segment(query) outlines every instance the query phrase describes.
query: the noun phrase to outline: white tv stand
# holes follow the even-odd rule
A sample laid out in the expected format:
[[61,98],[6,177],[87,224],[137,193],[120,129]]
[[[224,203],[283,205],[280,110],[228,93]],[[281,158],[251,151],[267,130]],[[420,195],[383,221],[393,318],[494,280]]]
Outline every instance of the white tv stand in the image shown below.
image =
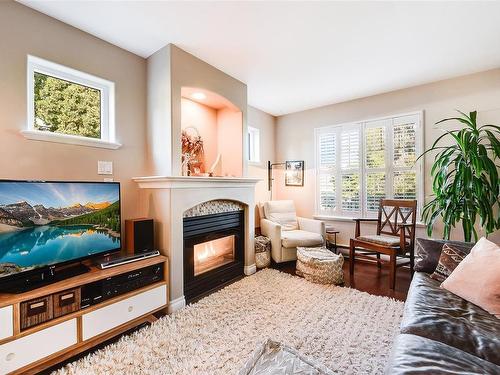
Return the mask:
[[[163,256],[155,257],[103,270],[91,265],[88,273],[71,278],[31,291],[19,294],[10,294],[0,293],[0,374],[23,374],[36,373],[68,359],[132,328],[145,322],[152,322],[157,319],[152,314],[159,311],[168,311],[168,259]],[[85,308],[63,315],[22,330],[20,324],[28,319],[21,307],[23,303],[70,290],[79,290],[80,286],[138,269],[154,265],[164,263],[164,280]]]

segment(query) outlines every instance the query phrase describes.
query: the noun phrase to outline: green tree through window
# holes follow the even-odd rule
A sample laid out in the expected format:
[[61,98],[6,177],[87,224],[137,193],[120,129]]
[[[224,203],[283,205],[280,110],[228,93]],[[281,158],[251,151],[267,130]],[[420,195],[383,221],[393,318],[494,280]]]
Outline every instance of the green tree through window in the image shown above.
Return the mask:
[[34,74],[34,106],[35,120],[34,129],[93,138],[101,138],[101,91],[97,89],[85,86],[36,72]]

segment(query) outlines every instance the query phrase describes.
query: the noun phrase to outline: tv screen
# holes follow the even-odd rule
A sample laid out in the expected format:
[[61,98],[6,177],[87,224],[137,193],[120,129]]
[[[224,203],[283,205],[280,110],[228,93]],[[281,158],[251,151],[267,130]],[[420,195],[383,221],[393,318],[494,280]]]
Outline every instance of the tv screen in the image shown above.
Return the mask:
[[120,183],[78,182],[50,182],[8,181],[0,180],[0,279],[22,274],[35,269],[83,259],[121,249],[120,233]]

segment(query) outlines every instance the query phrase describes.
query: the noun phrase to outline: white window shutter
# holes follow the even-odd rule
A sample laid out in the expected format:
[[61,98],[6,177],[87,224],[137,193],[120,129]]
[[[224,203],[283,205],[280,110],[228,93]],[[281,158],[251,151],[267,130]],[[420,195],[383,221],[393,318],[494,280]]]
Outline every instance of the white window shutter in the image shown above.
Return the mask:
[[326,132],[328,133],[319,134],[318,141],[318,145],[319,153],[318,157],[319,161],[319,177],[318,181],[319,199],[319,210],[323,213],[332,214],[336,207],[336,183],[335,178],[337,145],[336,143],[337,137],[335,132]]
[[352,124],[347,126],[342,127],[340,140],[341,150],[341,179],[340,183],[341,189],[341,205],[342,211],[351,212],[359,212],[361,207],[360,185],[361,181],[360,174],[360,128],[359,124]]
[[379,207],[380,200],[386,197],[385,191],[386,189],[386,176],[385,172],[370,172],[366,174],[366,212],[377,212]]
[[349,130],[350,126],[346,126],[348,127],[343,128],[341,134],[341,166],[342,170],[349,169],[359,169],[360,147],[360,131],[358,127]]
[[385,135],[386,131],[385,126],[377,126],[375,127],[366,127],[365,132],[365,164],[366,168],[384,168],[386,163],[385,162]]
[[411,114],[388,117],[356,123],[352,123],[317,129],[316,145],[317,157],[317,210],[324,214],[347,216],[362,215],[372,215],[378,211],[380,200],[384,198],[409,199],[421,199],[422,186],[421,171],[415,161],[422,148],[422,113],[415,112]]
[[331,174],[325,174],[320,174],[319,183],[319,193],[320,191],[319,203],[321,212],[333,212],[336,208],[336,202],[335,175]]
[[416,188],[416,172],[411,170],[412,171],[399,171],[394,172],[393,182],[394,184],[394,199],[417,199]]
[[324,134],[319,136],[319,148],[320,168],[334,168],[336,161],[336,133],[330,133],[328,134]]
[[395,119],[393,130],[394,167],[411,167],[414,165],[416,158],[416,123],[412,115],[407,117]]
[[355,212],[360,211],[360,178],[359,173],[350,173],[348,174],[342,174],[341,186],[342,190],[341,194],[342,206],[343,211]]

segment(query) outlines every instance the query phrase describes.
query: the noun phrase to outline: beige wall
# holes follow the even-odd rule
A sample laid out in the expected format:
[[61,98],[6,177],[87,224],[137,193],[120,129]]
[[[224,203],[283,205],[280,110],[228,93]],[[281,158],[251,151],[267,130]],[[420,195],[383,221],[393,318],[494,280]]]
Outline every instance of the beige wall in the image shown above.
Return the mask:
[[[142,175],[172,175],[172,143],[171,120],[172,115],[171,102],[171,75],[170,48],[163,48],[151,56],[147,59],[147,160],[147,171]],[[180,139],[180,129],[178,139]]]
[[[123,218],[136,217],[138,190],[130,178],[144,173],[146,149],[146,61],[139,57],[49,17],[14,2],[0,2],[0,104],[0,178],[17,179],[72,180],[102,181],[102,176],[97,176],[97,160],[114,161],[114,180],[122,182],[122,194]],[[28,140],[21,135],[20,131],[26,128],[27,117],[26,78],[26,65],[27,53],[113,81],[116,85],[116,133],[118,142],[124,144],[120,150],[114,150]]]
[[[217,110],[202,104],[193,101],[186,98],[182,98],[181,108],[182,130],[191,127],[195,127],[198,131],[200,136],[203,141],[204,157],[204,171],[208,171],[211,166],[216,160],[218,151],[218,143],[217,136],[218,132],[217,119]],[[194,132],[188,129],[188,134],[192,134]]]
[[[267,172],[267,162],[270,161],[274,162],[276,158],[275,155],[275,134],[276,118],[273,116],[253,107],[249,106],[248,109],[248,126],[260,129],[260,163],[249,163],[248,172],[248,176],[259,178],[263,180],[256,184],[255,200],[257,203],[266,201],[271,198],[270,192],[268,191]],[[256,212],[256,226],[260,226],[258,212]]]
[[[466,112],[477,109],[479,121],[500,124],[500,69],[490,71],[406,89],[305,111],[278,117],[276,128],[276,157],[277,161],[304,159],[306,170],[304,187],[285,187],[281,172],[276,183],[276,196],[280,199],[293,199],[296,203],[298,214],[310,217],[314,215],[315,203],[315,191],[314,128],[415,111],[424,110],[424,140],[425,148],[429,148],[434,140],[443,133],[433,125],[441,119],[455,115],[454,108]],[[333,224],[341,230],[340,242],[347,243],[349,238],[354,234],[354,225],[350,222],[337,221]],[[425,193],[427,200],[431,193],[430,168],[434,157],[430,156],[425,158],[424,170],[425,180]],[[443,229],[438,224],[432,237],[440,237]],[[462,239],[461,229],[452,232],[453,238]],[[491,238],[500,243],[500,233],[496,232]],[[425,235],[422,228],[417,235]]]
[[217,136],[218,140],[217,144],[218,152],[221,156],[221,171],[223,176],[239,177],[243,177],[243,167],[244,163],[243,158],[243,141],[244,139],[242,131],[242,112],[233,110],[228,108],[222,108],[217,111],[217,119],[218,131]]
[[[216,93],[227,99],[242,112],[242,133],[246,135],[247,105],[247,89],[246,85],[194,56],[173,45],[169,44],[151,56],[147,59],[148,69],[148,139],[150,146],[149,152],[148,169],[149,174],[158,175],[170,175],[177,176],[181,174],[181,145],[179,141],[181,136],[181,99],[183,87],[198,88]],[[242,137],[237,141],[244,150],[246,146]],[[246,165],[241,161],[244,176],[246,172]]]

